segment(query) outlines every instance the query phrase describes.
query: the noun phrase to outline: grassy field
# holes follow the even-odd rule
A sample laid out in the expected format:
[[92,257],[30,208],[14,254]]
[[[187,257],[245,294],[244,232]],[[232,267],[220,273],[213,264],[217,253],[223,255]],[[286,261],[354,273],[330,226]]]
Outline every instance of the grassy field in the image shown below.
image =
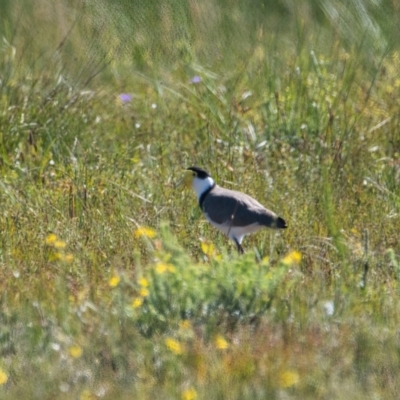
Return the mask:
[[[400,216],[400,13],[396,2],[367,0],[339,1],[165,1],[18,1],[0,0],[3,17],[0,27],[0,398],[15,399],[330,399],[397,399],[399,391],[400,351]],[[245,191],[282,216],[290,226],[285,232],[262,231],[244,240],[245,256],[237,256],[234,245],[204,220],[193,192],[175,188],[185,167],[193,165],[205,167],[222,186]]]

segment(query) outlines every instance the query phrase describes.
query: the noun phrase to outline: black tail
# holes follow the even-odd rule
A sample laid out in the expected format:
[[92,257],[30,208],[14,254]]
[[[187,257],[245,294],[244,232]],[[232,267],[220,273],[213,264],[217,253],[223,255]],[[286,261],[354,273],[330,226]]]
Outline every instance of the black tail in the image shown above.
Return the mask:
[[283,218],[279,217],[278,217],[276,221],[276,227],[280,229],[286,229],[288,226],[286,222]]

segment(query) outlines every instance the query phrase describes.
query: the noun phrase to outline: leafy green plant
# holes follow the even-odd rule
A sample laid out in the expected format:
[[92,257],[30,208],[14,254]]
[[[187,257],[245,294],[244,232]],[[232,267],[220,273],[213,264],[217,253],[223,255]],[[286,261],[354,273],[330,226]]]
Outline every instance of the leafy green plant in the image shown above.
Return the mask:
[[[279,262],[278,265],[272,266],[266,261],[256,264],[252,253],[240,258],[224,255],[217,255],[214,248],[205,247],[211,259],[208,263],[198,263],[188,258],[183,249],[178,248],[168,229],[164,227],[161,231],[162,250],[154,254],[155,259],[154,264],[148,267],[138,282],[138,297],[134,299],[132,305],[135,310],[134,317],[137,322],[138,328],[146,334],[152,334],[165,331],[182,320],[188,319],[200,324],[210,325],[210,329],[215,329],[214,325],[227,321],[232,325],[242,322],[249,322],[263,316],[270,307],[279,286],[284,280],[291,263],[296,261]],[[167,249],[174,249],[171,254]]]

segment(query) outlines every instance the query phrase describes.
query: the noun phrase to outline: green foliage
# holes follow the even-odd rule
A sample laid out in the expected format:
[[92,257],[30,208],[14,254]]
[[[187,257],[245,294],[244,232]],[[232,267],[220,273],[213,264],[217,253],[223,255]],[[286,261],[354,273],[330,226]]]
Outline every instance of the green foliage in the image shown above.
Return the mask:
[[[207,325],[207,329],[214,329],[224,321],[228,321],[232,328],[236,323],[253,321],[262,317],[269,308],[279,285],[283,280],[288,268],[288,264],[280,264],[271,268],[267,262],[255,265],[254,256],[250,254],[238,260],[211,254],[212,259],[207,263],[198,264],[187,258],[184,251],[174,246],[175,250],[174,254],[163,251],[155,255],[156,262],[154,266],[149,266],[142,277],[146,285],[138,291],[145,289],[146,295],[140,308],[140,313],[136,316],[139,330],[148,335],[158,331],[164,331],[186,319]],[[162,234],[166,249],[171,247],[171,233],[163,228]]]

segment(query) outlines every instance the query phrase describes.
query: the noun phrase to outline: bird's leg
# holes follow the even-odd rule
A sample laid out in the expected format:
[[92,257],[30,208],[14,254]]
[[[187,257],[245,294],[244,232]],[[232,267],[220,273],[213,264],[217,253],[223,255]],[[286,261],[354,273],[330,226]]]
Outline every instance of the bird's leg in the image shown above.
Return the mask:
[[240,243],[236,240],[238,239],[234,239],[235,242],[237,246],[238,253],[240,254],[244,254],[244,250]]

